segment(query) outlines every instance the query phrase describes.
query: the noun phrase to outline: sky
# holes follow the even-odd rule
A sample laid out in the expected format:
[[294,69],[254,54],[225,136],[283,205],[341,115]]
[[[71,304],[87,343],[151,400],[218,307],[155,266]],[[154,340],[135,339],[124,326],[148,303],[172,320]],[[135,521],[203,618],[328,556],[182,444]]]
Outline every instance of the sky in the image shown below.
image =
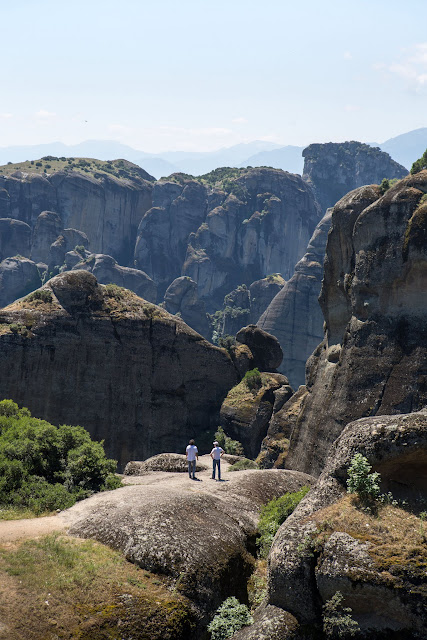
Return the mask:
[[423,0],[322,0],[287,1],[279,0],[80,0],[64,3],[53,0],[0,0],[2,27],[0,85],[0,147],[60,141],[71,145],[90,139],[115,140],[151,154],[174,150],[207,151],[255,140],[302,146],[315,142],[352,140],[379,142],[427,124],[427,2]]

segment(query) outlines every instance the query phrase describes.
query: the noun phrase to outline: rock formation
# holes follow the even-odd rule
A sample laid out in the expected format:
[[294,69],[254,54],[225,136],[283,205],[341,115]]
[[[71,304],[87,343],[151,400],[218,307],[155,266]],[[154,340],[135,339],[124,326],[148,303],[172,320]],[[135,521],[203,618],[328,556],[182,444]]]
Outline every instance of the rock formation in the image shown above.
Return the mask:
[[388,154],[375,147],[355,141],[340,143],[312,144],[305,148],[303,152],[304,162],[303,179],[312,185],[317,199],[324,213],[327,208],[334,206],[345,194],[354,189],[361,186],[374,183],[380,183],[385,178],[389,179],[405,177],[408,173],[407,169],[393,160]]
[[257,322],[257,326],[269,333],[273,334],[279,341],[284,355],[279,371],[285,374],[294,388],[304,384],[305,380],[305,368],[307,359],[323,338],[323,315],[318,301],[323,277],[323,266],[327,237],[331,222],[332,209],[328,211],[317,226],[310,241],[304,256],[296,265],[294,275],[278,292]]
[[242,170],[226,186],[230,190],[220,202],[212,201],[212,206],[204,222],[190,238],[183,273],[193,278],[198,284],[200,296],[216,308],[221,305],[224,295],[242,283],[249,284],[272,273],[281,273],[285,279],[292,275],[294,266],[303,253],[320,215],[311,190],[298,176],[274,169],[258,168]]
[[30,409],[33,415],[42,417],[54,423],[82,424],[95,439],[104,439],[108,455],[119,460],[120,465],[164,451],[180,451],[187,440],[217,426],[220,406],[229,389],[238,382],[238,374],[228,354],[204,340],[181,320],[124,289],[99,285],[94,276],[86,271],[72,271],[53,277],[41,290],[2,310],[0,314],[0,349],[3,357],[0,378],[0,397],[10,398]]
[[345,196],[334,208],[325,259],[325,272],[320,299],[325,319],[325,337],[307,363],[307,383],[273,416],[261,456],[263,463],[268,466],[276,463],[282,451],[286,467],[319,474],[324,465],[329,447],[350,420],[366,416],[402,413],[421,409],[427,402],[427,385],[425,377],[425,362],[427,354],[426,313],[427,262],[426,257],[426,216],[427,171],[403,179],[382,196],[378,186],[362,187]]
[[182,319],[195,330],[209,340],[211,339],[212,331],[211,326],[206,311],[204,302],[198,298],[197,284],[186,275],[176,279],[170,284],[165,293],[164,302],[164,307],[169,313],[174,314],[179,313]]
[[416,516],[398,507],[379,507],[378,526],[375,518],[356,508],[346,493],[347,471],[355,452],[366,456],[373,469],[381,474],[383,490],[405,499],[412,511],[420,497],[425,501],[427,489],[427,411],[417,413],[360,419],[348,425],[332,447],[324,469],[315,487],[303,500],[278,531],[270,553],[268,603],[289,612],[305,625],[321,626],[321,606],[339,590],[344,597],[345,605],[352,609],[352,616],[359,624],[364,638],[390,637],[424,638],[427,633],[427,597],[424,572],[426,557],[422,544],[423,534]]
[[18,256],[30,258],[31,236],[31,230],[30,226],[23,222],[9,218],[0,218],[0,261],[8,257],[14,257]]
[[0,264],[0,308],[8,304],[12,301],[33,291],[41,285],[41,278],[39,269],[36,263],[27,258],[17,257],[4,259]]
[[248,347],[253,355],[253,359],[254,367],[256,367],[261,371],[266,371],[275,372],[280,365],[283,357],[283,353],[278,340],[272,335],[254,325],[249,325],[240,330],[236,336],[236,341]]

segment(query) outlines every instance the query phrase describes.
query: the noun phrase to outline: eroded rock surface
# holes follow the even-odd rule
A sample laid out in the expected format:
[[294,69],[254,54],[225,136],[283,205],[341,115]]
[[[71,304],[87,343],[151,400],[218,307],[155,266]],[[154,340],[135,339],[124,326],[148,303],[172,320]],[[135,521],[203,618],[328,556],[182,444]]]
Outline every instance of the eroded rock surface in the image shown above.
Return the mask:
[[21,221],[10,218],[0,218],[0,261],[8,257],[18,256],[30,258],[31,236],[31,229],[29,225]]
[[0,308],[5,306],[14,300],[29,293],[41,285],[41,276],[37,264],[28,258],[16,257],[4,259],[0,264]]
[[[229,389],[238,382],[238,374],[228,354],[223,350],[211,345],[181,320],[126,290],[99,285],[95,277],[86,271],[71,271],[54,277],[43,287],[41,297],[24,299],[2,310],[0,316],[0,348],[2,355],[2,366],[0,372],[0,396],[12,399],[22,406],[27,406],[33,415],[42,417],[53,423],[81,424],[98,440],[105,439],[106,452],[123,466],[130,460],[142,460],[161,451],[182,451],[183,443],[218,425],[220,406]],[[10,325],[18,325],[14,332]]]
[[[411,542],[405,539],[405,524],[410,516],[405,513],[387,525],[387,520],[382,520],[378,535],[372,529],[375,525],[375,517],[370,520],[354,507],[346,496],[347,469],[355,452],[366,456],[373,469],[381,473],[382,489],[406,500],[408,504],[414,506],[427,497],[427,410],[410,414],[359,419],[348,425],[332,447],[324,469],[315,487],[303,500],[279,530],[272,547],[269,560],[269,603],[292,613],[300,623],[320,625],[322,605],[338,591],[343,594],[346,606],[352,608],[352,615],[368,638],[376,638],[376,633],[395,633],[394,637],[423,638],[427,632],[427,591],[422,576],[425,558],[421,542],[422,536],[417,525]],[[413,551],[405,546],[414,544]]]
[[425,372],[427,349],[426,318],[427,314],[426,205],[423,198],[427,190],[427,171],[401,180],[381,197],[378,186],[362,187],[347,195],[334,207],[325,260],[325,272],[320,299],[325,319],[325,337],[307,363],[307,385],[294,395],[275,416],[263,447],[268,465],[275,464],[281,454],[276,442],[281,441],[289,450],[284,465],[319,475],[324,465],[329,447],[350,420],[366,416],[403,413],[420,409],[427,404],[427,387]]
[[170,284],[165,293],[164,302],[164,308],[171,314],[179,314],[186,323],[206,338],[210,340],[212,332],[210,323],[207,316],[204,302],[198,298],[197,284],[186,275],[176,279]]
[[274,372],[280,365],[283,357],[283,353],[279,343],[276,337],[259,328],[255,325],[248,325],[240,330],[236,336],[236,341],[248,347],[253,355],[253,359],[254,367],[258,367],[260,371],[269,371]]

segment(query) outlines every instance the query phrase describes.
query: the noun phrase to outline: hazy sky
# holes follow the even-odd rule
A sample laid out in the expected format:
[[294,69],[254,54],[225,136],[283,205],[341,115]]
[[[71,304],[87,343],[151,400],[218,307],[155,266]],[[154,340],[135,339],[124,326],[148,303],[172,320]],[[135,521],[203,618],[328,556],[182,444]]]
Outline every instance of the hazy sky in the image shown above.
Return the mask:
[[185,150],[209,150],[258,139],[296,145],[353,139],[379,142],[412,129],[427,126],[427,0],[305,0],[301,1],[273,0],[73,0],[67,3],[56,0],[0,0],[2,31],[0,42],[1,58],[0,146],[60,141],[72,144],[88,139],[114,139],[144,151]]

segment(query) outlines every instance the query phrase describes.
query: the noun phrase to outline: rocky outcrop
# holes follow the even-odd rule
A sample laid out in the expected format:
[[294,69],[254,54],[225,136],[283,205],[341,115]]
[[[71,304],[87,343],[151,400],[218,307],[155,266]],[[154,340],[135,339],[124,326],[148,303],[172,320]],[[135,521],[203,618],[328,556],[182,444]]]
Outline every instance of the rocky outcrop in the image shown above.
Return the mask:
[[251,284],[249,288],[250,294],[250,324],[257,324],[261,316],[267,309],[274,298],[281,290],[285,284],[285,281],[279,272],[275,274],[271,274],[265,278],[256,281]]
[[242,443],[246,457],[253,459],[258,455],[261,443],[267,432],[268,425],[275,406],[277,411],[277,404],[281,399],[281,405],[292,396],[293,392],[286,377],[280,374],[268,373],[261,374],[260,385],[253,388],[248,387],[245,378],[229,392],[222,405],[220,415],[221,424],[228,436]]
[[[114,284],[131,290],[138,296],[150,302],[155,302],[157,295],[156,285],[153,281],[147,274],[140,270],[132,268],[120,266],[111,256],[100,254],[89,254],[83,259],[78,255],[79,261],[71,267],[74,270],[86,270],[92,273],[101,284]],[[68,256],[69,261],[72,256]]]
[[42,289],[42,293],[30,296],[2,310],[0,317],[0,349],[3,359],[0,374],[0,397],[10,398],[53,423],[82,424],[95,439],[104,439],[107,452],[123,466],[130,460],[143,459],[163,451],[182,452],[183,442],[217,426],[220,406],[229,389],[237,383],[238,375],[230,358],[225,351],[211,345],[182,321],[124,289],[99,285],[94,276],[86,271],[72,271],[53,277]]
[[[178,454],[164,453],[151,457],[144,461],[132,461],[128,462],[124,470],[124,475],[130,476],[135,475],[137,476],[146,474],[153,471],[161,471],[173,473],[179,473],[188,472],[188,463],[185,454]],[[196,467],[196,471],[199,472],[208,469],[206,465],[197,462]]]
[[204,302],[198,298],[197,284],[186,275],[176,279],[170,284],[165,293],[164,300],[164,308],[171,314],[179,314],[186,323],[207,339],[211,339],[212,332],[210,323],[207,316]]
[[152,196],[152,207],[144,216],[139,225],[135,248],[135,264],[157,282],[160,292],[164,291],[172,280],[182,275],[182,268],[187,250],[188,238],[191,232],[195,232],[205,219],[207,212],[207,191],[205,187],[194,179],[182,179],[178,176],[176,181],[166,180],[158,181],[154,186]]
[[352,608],[352,616],[359,624],[364,638],[388,637],[424,638],[427,632],[427,593],[422,575],[426,559],[421,542],[420,519],[399,507],[379,507],[379,515],[373,516],[356,507],[346,493],[347,471],[355,452],[366,456],[373,469],[381,474],[383,490],[405,499],[411,510],[420,498],[425,501],[427,493],[427,411],[396,416],[383,416],[361,419],[349,424],[332,447],[324,469],[315,487],[303,500],[278,531],[270,553],[268,602],[293,614],[299,622],[308,625],[321,625],[321,606],[339,590],[344,597],[345,606]]
[[0,218],[0,261],[8,257],[14,257],[18,256],[30,258],[31,236],[31,229],[29,225],[21,221],[9,218]]
[[267,604],[262,604],[255,612],[253,617],[255,622],[252,625],[244,627],[232,636],[230,640],[300,640],[304,637],[300,633],[299,625],[296,619],[292,615],[280,608]]
[[295,264],[304,253],[309,239],[320,217],[318,208],[311,190],[299,176],[274,169],[258,168],[243,170],[227,184],[228,194],[210,210],[204,222],[190,238],[183,272],[198,283],[200,296],[216,308],[221,305],[224,295],[242,283],[249,284],[272,273],[281,273],[285,280],[292,275]]
[[47,262],[49,255],[49,251],[51,244],[55,242],[63,230],[63,226],[61,218],[58,214],[53,211],[43,211],[36,220],[33,232],[31,251],[31,259],[36,262],[40,261]]
[[60,234],[50,246],[47,261],[50,270],[63,266],[66,259],[66,254],[72,251],[76,248],[83,248],[83,251],[87,250],[89,244],[89,240],[86,234],[75,229],[61,229]]
[[306,253],[296,266],[294,275],[278,292],[257,322],[257,326],[275,336],[279,340],[284,356],[278,370],[288,376],[291,385],[295,388],[304,384],[306,362],[308,358],[323,338],[323,315],[318,301],[323,277],[323,263],[328,233],[331,222],[332,210],[330,209],[318,224],[308,245]]
[[[253,549],[260,507],[268,501],[288,491],[295,491],[313,482],[312,477],[296,472],[268,470],[233,473],[227,482],[210,482],[208,472],[195,483],[179,472],[174,478],[165,478],[163,473],[135,478],[135,482],[145,482],[95,496],[68,511],[71,522],[70,534],[92,538],[122,550],[128,559],[147,570],[169,576],[176,590],[190,599],[195,605],[199,620],[199,631],[205,626],[223,600],[233,594],[243,601],[247,601],[246,582],[255,561],[249,551]],[[203,637],[201,631],[197,637]]]
[[269,371],[274,372],[279,367],[283,357],[283,353],[278,340],[272,335],[254,325],[249,325],[240,330],[236,336],[236,341],[247,346],[250,350],[253,356],[254,367],[258,368],[261,371]]
[[384,178],[391,179],[395,178],[400,179],[406,176],[408,172],[406,168],[396,162],[386,153],[377,148],[358,142],[353,141],[341,143],[311,144],[303,150],[304,163],[303,178],[313,187],[317,199],[321,206],[323,213],[329,207],[334,206],[345,194],[354,189],[361,186],[374,183],[380,183]]
[[320,299],[325,319],[325,337],[307,363],[307,384],[294,395],[274,417],[263,447],[264,463],[271,466],[278,459],[277,442],[282,441],[289,448],[285,465],[318,475],[324,466],[329,447],[350,420],[366,416],[403,413],[420,409],[427,403],[427,386],[425,378],[425,363],[427,355],[427,335],[425,330],[427,311],[426,211],[427,175],[425,171],[403,180],[391,188],[381,198],[378,186],[363,187],[347,195],[334,208],[326,253],[324,277]]
[[0,308],[5,306],[14,300],[29,293],[41,285],[41,276],[37,264],[27,258],[14,258],[5,258],[0,264]]
[[50,174],[40,175],[33,173],[17,172],[11,176],[3,177],[1,183],[3,195],[2,199],[1,216],[14,218],[26,223],[33,229],[36,225],[37,218],[44,211],[56,212],[62,221],[62,227],[78,229],[87,235],[91,243],[92,251],[110,254],[122,264],[132,264],[136,233],[139,223],[145,213],[151,206],[152,178],[143,170],[125,161],[114,161],[123,165],[123,177],[110,175],[102,172],[85,174],[84,167],[79,171],[61,171]]

